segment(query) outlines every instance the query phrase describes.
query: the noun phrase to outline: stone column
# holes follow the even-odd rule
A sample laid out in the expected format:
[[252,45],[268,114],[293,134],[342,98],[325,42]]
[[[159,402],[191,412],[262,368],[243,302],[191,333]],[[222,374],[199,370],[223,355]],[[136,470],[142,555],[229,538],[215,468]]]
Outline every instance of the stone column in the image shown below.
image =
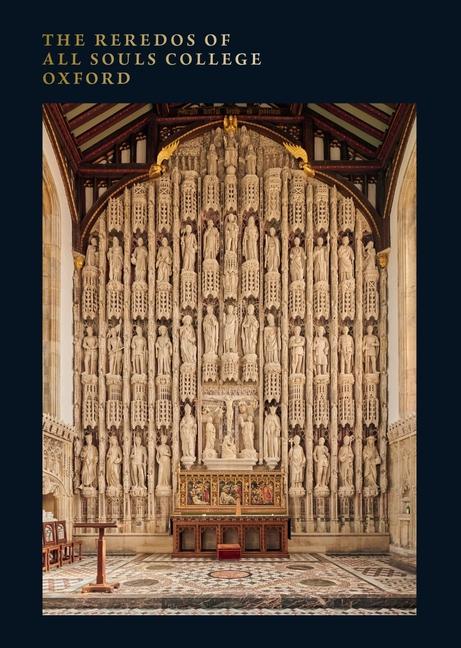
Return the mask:
[[338,423],[337,418],[338,396],[337,380],[338,368],[338,354],[337,350],[338,338],[338,256],[337,252],[338,238],[337,213],[337,198],[336,185],[330,189],[330,228],[331,240],[330,279],[331,284],[330,289],[331,304],[330,309],[330,433],[331,472],[330,479],[330,530],[333,534],[338,532],[338,501],[337,497],[338,483]]
[[98,392],[99,402],[98,425],[98,446],[99,455],[98,478],[99,502],[99,521],[104,522],[106,518],[105,471],[105,460],[107,445],[107,437],[105,409],[106,405],[106,385],[105,381],[106,367],[107,339],[106,298],[106,270],[107,236],[106,214],[104,213],[100,216],[99,223],[99,317],[98,327],[99,331],[98,376]]
[[[195,404],[195,414],[197,425],[197,446],[196,450],[197,464],[201,464],[202,460],[203,442],[203,431],[202,408],[202,390],[199,388]],[[202,179],[200,175],[198,176],[197,193],[197,224],[200,220],[200,214],[202,202]],[[197,244],[198,247],[197,262],[201,264],[201,257],[200,253],[201,247],[201,234]],[[201,290],[201,277],[197,268],[197,290]],[[201,380],[201,372],[197,377],[197,381]],[[219,313],[217,313],[218,323],[220,320]],[[196,295],[202,295],[201,292]],[[198,381],[197,384],[201,384]]]
[[122,529],[125,533],[131,531],[130,468],[131,430],[130,412],[131,388],[130,380],[131,374],[131,344],[132,332],[131,309],[131,284],[130,280],[131,276],[131,192],[126,188],[124,194],[124,277],[123,336],[123,387],[122,391],[123,411],[123,525]]
[[388,273],[387,269],[389,254],[389,250],[385,250],[378,253],[377,257],[379,265],[379,292],[380,306],[379,311],[378,334],[380,344],[379,351],[379,362],[380,382],[379,387],[380,409],[380,420],[378,432],[378,449],[381,459],[379,474],[380,493],[379,500],[379,531],[385,534],[388,530],[387,491],[387,433],[388,411],[388,375],[387,366],[388,346],[387,323],[388,310],[387,303],[387,281]]
[[315,531],[313,503],[313,490],[314,486],[313,469],[313,351],[312,347],[313,333],[313,211],[313,186],[310,180],[306,187],[306,243],[305,248],[307,261],[306,274],[306,318],[305,322],[306,354],[305,362],[306,372],[306,413],[305,436],[306,468],[306,478],[305,482],[306,492],[306,530],[309,534]]
[[155,414],[156,393],[155,386],[156,361],[155,357],[156,329],[156,275],[155,271],[156,255],[155,199],[155,190],[154,181],[148,183],[148,312],[148,439],[147,449],[148,455],[147,482],[148,493],[147,512],[147,529],[149,533],[155,531],[155,489],[156,467],[155,451],[156,441]]
[[[85,261],[84,255],[74,251],[73,296],[73,340],[74,350],[73,378],[74,400],[74,420],[75,432],[82,441],[83,436],[81,415],[82,397],[81,377],[83,325],[81,314],[82,282],[81,272]],[[77,489],[80,484],[80,474],[74,473],[73,482],[73,490],[75,494],[75,504],[74,519],[78,522],[82,521],[81,499],[80,490]],[[73,456],[73,465],[75,468],[75,459],[80,463],[80,458]]]
[[357,210],[355,224],[355,277],[356,283],[355,288],[356,302],[354,330],[355,353],[354,366],[355,381],[354,385],[355,403],[355,423],[354,427],[355,445],[355,495],[354,518],[354,532],[363,533],[362,467],[363,427],[362,419],[363,409],[363,362],[362,355],[363,321],[362,309],[363,293],[363,270],[362,247],[362,216]]
[[[259,452],[259,459],[258,463],[262,465],[264,460],[264,414],[265,410],[264,389],[264,328],[266,321],[264,303],[264,237],[265,233],[264,220],[264,184],[260,179],[259,186],[259,264],[259,276],[260,280],[259,287],[259,340],[258,344],[259,366],[258,400],[259,402],[259,428],[258,432]],[[241,236],[243,241],[244,228],[242,223],[241,230]]]
[[288,238],[289,234],[288,225],[288,179],[290,176],[290,169],[285,167],[282,171],[281,222],[281,278],[282,282],[281,303],[281,359],[282,373],[281,396],[281,419],[282,435],[281,464],[282,468],[285,472],[285,487],[286,503],[288,507],[288,408],[289,392],[288,385],[289,363],[289,352],[288,348],[289,340],[289,311],[288,313],[289,271]]
[[179,433],[180,411],[179,388],[179,372],[180,364],[179,341],[180,311],[179,303],[180,271],[180,205],[179,187],[180,174],[175,172],[172,189],[173,193],[173,294],[172,343],[173,347],[172,368],[172,478],[173,498],[178,487],[177,480],[177,467],[179,463]]

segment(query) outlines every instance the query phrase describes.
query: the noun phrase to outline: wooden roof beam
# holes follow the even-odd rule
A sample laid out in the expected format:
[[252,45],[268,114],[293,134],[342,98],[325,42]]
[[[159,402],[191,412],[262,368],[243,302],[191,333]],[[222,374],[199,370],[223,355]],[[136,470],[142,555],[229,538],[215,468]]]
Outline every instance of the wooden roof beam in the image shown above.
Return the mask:
[[136,112],[145,106],[145,103],[136,103],[134,104],[130,104],[115,113],[108,118],[81,134],[76,139],[77,145],[81,146],[106,130],[121,120]]

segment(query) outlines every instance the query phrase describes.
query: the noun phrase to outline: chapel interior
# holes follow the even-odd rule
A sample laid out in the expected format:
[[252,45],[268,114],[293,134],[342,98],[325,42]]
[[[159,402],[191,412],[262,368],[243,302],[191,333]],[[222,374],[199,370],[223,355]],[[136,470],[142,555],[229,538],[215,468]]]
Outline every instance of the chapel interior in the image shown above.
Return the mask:
[[416,512],[416,106],[403,103],[168,103],[56,103],[43,105],[43,278],[43,368],[42,551],[45,607],[49,614],[85,606],[81,597],[97,592],[93,609],[110,609],[102,592],[151,596],[149,609],[160,607],[154,589],[186,597],[190,610],[207,607],[199,595],[209,572],[235,596],[234,608],[247,583],[253,597],[278,578],[299,615],[316,606],[313,596],[350,592],[369,609],[374,595],[391,614],[415,608]]

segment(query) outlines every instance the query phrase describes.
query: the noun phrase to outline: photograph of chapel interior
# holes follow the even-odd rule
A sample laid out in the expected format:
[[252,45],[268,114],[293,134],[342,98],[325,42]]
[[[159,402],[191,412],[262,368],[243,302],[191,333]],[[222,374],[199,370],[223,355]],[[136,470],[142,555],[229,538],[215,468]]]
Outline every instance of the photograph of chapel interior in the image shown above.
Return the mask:
[[416,615],[416,105],[399,103],[214,103],[128,104],[67,103],[43,105],[43,500],[42,547],[44,615]]

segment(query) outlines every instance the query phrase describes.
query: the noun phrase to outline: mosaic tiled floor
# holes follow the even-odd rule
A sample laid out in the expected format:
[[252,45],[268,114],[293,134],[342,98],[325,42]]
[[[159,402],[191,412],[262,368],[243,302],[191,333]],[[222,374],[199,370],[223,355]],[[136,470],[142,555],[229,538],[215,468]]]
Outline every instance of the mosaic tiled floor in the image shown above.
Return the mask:
[[196,609],[192,608],[182,609],[144,609],[140,608],[128,609],[109,609],[91,608],[77,609],[45,609],[43,615],[55,615],[104,616],[108,615],[125,616],[213,616],[297,616],[330,616],[334,615],[349,616],[416,616],[416,609],[383,608],[379,609],[354,608],[348,609],[304,609],[300,608],[270,609]]
[[121,587],[112,594],[81,594],[82,586],[94,580],[96,569],[96,556],[88,556],[78,563],[44,574],[43,581],[44,604],[47,615],[77,609],[89,614],[91,609],[129,608],[126,614],[137,614],[136,610],[141,609],[150,614],[167,614],[166,610],[174,608],[171,614],[176,614],[177,609],[194,609],[193,615],[215,608],[214,613],[233,613],[232,609],[284,609],[325,608],[333,607],[348,608],[373,608],[376,614],[382,609],[405,608],[406,613],[416,605],[416,576],[408,570],[397,568],[386,556],[376,555],[346,556],[302,553],[283,559],[249,559],[222,561],[207,559],[175,559],[166,554],[140,554],[128,556],[109,556],[107,562],[107,581],[119,581]]

